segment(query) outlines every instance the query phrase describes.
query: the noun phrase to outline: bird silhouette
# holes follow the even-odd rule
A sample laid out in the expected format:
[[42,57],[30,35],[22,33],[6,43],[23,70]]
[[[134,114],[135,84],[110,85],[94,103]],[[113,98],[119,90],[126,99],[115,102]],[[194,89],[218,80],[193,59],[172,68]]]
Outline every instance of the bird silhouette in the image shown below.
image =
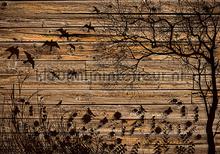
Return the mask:
[[87,107],[87,113],[90,115],[95,117],[95,116],[89,107],[88,109]]
[[93,12],[96,12],[98,15],[100,12],[100,10],[95,6],[92,7],[94,8]]
[[75,51],[76,47],[75,49],[75,45],[71,44],[68,44],[71,48],[72,49]]
[[35,60],[34,62],[32,55],[25,51],[24,52],[27,58],[28,59],[23,61],[24,64],[28,62],[31,64],[33,69],[34,69],[35,64]]
[[67,32],[68,31],[62,28],[60,28],[56,30],[59,31],[61,33],[60,38],[65,37],[66,37],[68,41],[70,36],[72,36]]
[[88,29],[87,32],[91,32],[89,31],[92,30],[95,32],[95,30],[94,26],[91,25],[91,21],[89,24],[85,24],[83,27],[83,28],[87,28]]
[[51,47],[50,48],[50,51],[52,51],[52,48],[55,47],[60,49],[60,47],[56,41],[50,40],[52,41],[46,41],[42,46],[42,47],[47,46]]
[[19,51],[18,46],[13,47],[15,46],[13,46],[8,48],[4,51],[9,51],[11,53],[8,57],[9,60],[14,54],[15,54],[18,60],[19,58]]

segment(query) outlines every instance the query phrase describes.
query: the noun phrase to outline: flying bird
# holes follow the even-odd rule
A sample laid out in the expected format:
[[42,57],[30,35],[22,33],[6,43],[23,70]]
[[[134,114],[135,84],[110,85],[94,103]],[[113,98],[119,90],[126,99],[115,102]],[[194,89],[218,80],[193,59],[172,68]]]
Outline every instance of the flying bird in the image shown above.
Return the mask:
[[50,48],[50,51],[52,51],[52,48],[55,47],[60,49],[60,47],[56,41],[50,40],[52,41],[46,41],[42,46],[42,47],[47,46],[51,47]]
[[32,57],[32,55],[25,51],[24,52],[27,58],[28,59],[23,61],[24,64],[29,62],[32,66],[32,67],[34,70],[35,62],[33,59],[35,57]]
[[67,32],[68,31],[62,28],[60,28],[56,30],[59,31],[61,33],[60,38],[65,37],[66,37],[68,41],[70,36],[71,35]]
[[8,57],[8,59],[9,59],[15,54],[18,60],[19,58],[19,51],[18,46],[15,47],[13,46],[8,48],[4,51],[9,51],[11,53]]
[[92,7],[94,8],[93,12],[96,12],[98,15],[100,12],[100,10],[95,6]]
[[83,27],[83,28],[87,28],[88,30],[86,31],[90,32],[90,30],[93,30],[95,33],[95,29],[94,26],[91,25],[91,21],[89,24],[85,24]]
[[71,44],[68,44],[71,48],[72,49],[75,51],[76,50],[75,45]]

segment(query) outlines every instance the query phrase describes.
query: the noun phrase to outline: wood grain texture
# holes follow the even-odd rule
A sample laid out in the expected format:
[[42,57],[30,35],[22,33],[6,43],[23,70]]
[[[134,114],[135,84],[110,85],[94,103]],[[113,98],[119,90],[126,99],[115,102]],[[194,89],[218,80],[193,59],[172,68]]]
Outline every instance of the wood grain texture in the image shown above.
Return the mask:
[[[112,122],[99,129],[100,133],[106,136],[111,132],[114,124],[115,124],[116,137],[121,137],[130,150],[133,145],[139,141],[144,142],[142,143],[139,153],[152,154],[155,143],[145,137],[150,131],[151,123],[151,119],[154,115],[159,124],[157,125],[163,125],[162,120],[166,117],[168,122],[172,122],[175,130],[171,137],[169,145],[173,148],[180,143],[176,136],[178,136],[176,127],[180,124],[185,132],[184,126],[187,121],[194,121],[194,107],[199,106],[199,122],[195,124],[196,128],[194,136],[192,138],[196,148],[196,154],[205,154],[207,149],[205,130],[205,125],[207,118],[204,105],[201,97],[196,94],[198,88],[193,86],[193,74],[186,70],[187,69],[176,60],[154,57],[139,64],[144,73],[140,75],[132,82],[134,75],[130,74],[126,74],[120,78],[120,74],[117,74],[117,80],[108,78],[115,70],[114,68],[101,66],[94,58],[97,54],[97,45],[110,36],[103,34],[103,25],[100,24],[99,17],[93,10],[93,6],[101,7],[102,2],[93,0],[78,0],[52,1],[7,1],[7,7],[1,6],[0,11],[0,100],[0,137],[6,136],[10,137],[10,133],[6,134],[12,126],[10,122],[11,102],[12,85],[15,84],[15,95],[22,98],[27,98],[38,90],[39,92],[30,99],[31,104],[34,108],[34,117],[27,114],[29,106],[18,105],[24,108],[24,115],[27,121],[33,124],[34,120],[38,119],[39,107],[39,97],[43,96],[47,107],[48,115],[51,125],[58,123],[65,111],[76,111],[78,115],[75,120],[77,128],[81,129],[84,125],[87,128],[96,128],[103,117],[108,117]],[[136,129],[133,135],[130,136],[131,124],[141,118],[131,111],[142,105],[146,110],[144,125]],[[21,52],[19,60],[14,57],[7,59],[9,53],[5,51],[8,47],[17,45]],[[27,51],[35,56],[36,69],[32,69],[29,64],[23,64],[22,60],[26,59],[24,51]],[[89,124],[84,124],[81,118],[86,112],[89,106],[96,115]],[[127,120],[125,136],[121,136],[122,120],[114,120],[113,116],[116,111],[120,111],[123,119]],[[51,52],[48,47],[41,47],[46,40],[51,40],[58,41],[61,49],[55,49]],[[187,109],[186,116],[181,116],[180,110],[182,106],[174,105],[168,102],[174,98],[181,100]],[[56,30],[59,28],[64,28],[70,33],[75,35],[68,40],[64,38],[59,38],[60,34]],[[66,79],[68,70],[76,70],[79,75],[71,80]],[[88,33],[83,25],[90,22],[95,26],[96,31]],[[220,133],[218,129],[216,137],[216,141],[217,151],[220,152]],[[51,78],[50,70],[56,71],[61,79],[55,78]],[[172,107],[173,113],[167,116],[163,113],[168,107]],[[26,73],[28,76],[22,85],[22,90],[19,92],[19,79],[21,83]],[[196,134],[202,134],[201,140],[194,139]],[[56,105],[61,98],[63,101],[62,105],[57,107]],[[69,47],[70,43],[75,45],[76,49],[74,50]],[[219,116],[215,122],[215,127],[217,127]],[[68,120],[68,113],[63,119]],[[218,76],[218,87],[220,82]],[[153,138],[159,137],[155,134]],[[127,63],[133,63],[128,60]]]

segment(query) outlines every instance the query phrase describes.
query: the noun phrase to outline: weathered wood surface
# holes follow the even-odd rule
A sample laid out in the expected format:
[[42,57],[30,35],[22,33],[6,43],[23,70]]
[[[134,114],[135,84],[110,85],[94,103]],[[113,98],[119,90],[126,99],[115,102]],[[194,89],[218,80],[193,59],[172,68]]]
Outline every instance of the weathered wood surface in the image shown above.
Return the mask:
[[[77,128],[86,127],[96,128],[103,117],[108,117],[113,120],[113,114],[117,111],[122,112],[122,119],[128,120],[125,136],[121,137],[123,142],[127,144],[129,149],[138,141],[146,141],[145,135],[150,132],[150,127],[151,119],[154,115],[158,121],[164,118],[164,112],[168,107],[172,107],[175,112],[168,116],[167,120],[174,123],[174,127],[179,124],[183,125],[184,130],[184,123],[189,120],[193,120],[193,110],[197,105],[199,108],[199,122],[195,124],[196,128],[196,134],[203,134],[200,140],[193,140],[196,148],[196,153],[205,153],[207,147],[205,131],[206,116],[204,104],[199,96],[195,94],[198,90],[193,84],[193,74],[191,74],[177,61],[170,59],[166,60],[154,58],[142,62],[140,66],[143,68],[143,75],[131,83],[133,75],[128,75],[117,83],[113,81],[100,80],[103,76],[103,73],[110,74],[115,70],[111,68],[100,67],[94,59],[96,55],[97,45],[103,38],[109,37],[102,33],[103,28],[98,20],[99,16],[93,12],[92,6],[100,7],[102,3],[98,1],[83,0],[73,1],[8,1],[6,7],[1,6],[0,11],[0,84],[1,100],[0,109],[1,115],[0,123],[5,123],[5,126],[1,125],[0,134],[6,134],[10,128],[9,124],[11,107],[10,95],[12,91],[12,84],[15,84],[15,95],[26,98],[35,92],[39,91],[30,101],[34,108],[34,116],[30,117],[27,113],[23,115],[32,123],[37,117],[39,107],[38,100],[40,96],[44,96],[45,101],[49,114],[48,118],[53,124],[60,120],[60,116],[66,111],[76,111],[80,114],[76,117]],[[131,111],[141,105],[147,110],[145,117],[145,124],[136,130],[133,135],[129,134],[132,122],[140,118]],[[64,72],[73,69],[81,73],[79,78],[70,81],[66,79],[52,79],[48,77],[49,70],[54,70],[58,72]],[[9,47],[17,44],[22,52],[18,61],[14,58],[7,60],[8,53],[5,50]],[[23,51],[27,51],[35,55],[36,67],[33,71],[29,64],[25,65],[22,62],[25,58]],[[85,114],[87,107],[90,107],[96,116],[90,124],[83,124],[81,118]],[[187,108],[187,115],[182,117],[180,111],[181,106],[170,104],[169,101],[174,98],[179,98]],[[59,42],[60,49],[56,49],[50,52],[48,48],[41,45],[46,41],[52,39]],[[55,30],[62,27],[72,34],[77,34],[68,40],[59,37],[59,33]],[[96,31],[88,33],[83,27],[83,25],[90,22],[95,26]],[[28,71],[28,77],[22,85],[21,93],[19,93],[18,81],[19,77],[25,77],[21,74],[27,74]],[[143,144],[139,153],[153,153],[153,145],[149,147]],[[99,130],[101,134],[108,135],[113,126],[108,124]],[[217,132],[216,139],[216,144],[218,152],[220,152],[220,137]],[[116,136],[120,137],[121,129],[120,120],[116,127]],[[175,132],[169,146],[173,147],[179,143],[175,138]],[[68,44],[73,43],[76,47],[75,51],[71,50]],[[62,98],[63,104],[57,108],[56,104]],[[94,78],[95,73],[102,74]],[[215,127],[216,127],[219,118],[216,118]],[[27,111],[29,106],[25,106],[25,111]],[[67,115],[64,119],[68,119]]]

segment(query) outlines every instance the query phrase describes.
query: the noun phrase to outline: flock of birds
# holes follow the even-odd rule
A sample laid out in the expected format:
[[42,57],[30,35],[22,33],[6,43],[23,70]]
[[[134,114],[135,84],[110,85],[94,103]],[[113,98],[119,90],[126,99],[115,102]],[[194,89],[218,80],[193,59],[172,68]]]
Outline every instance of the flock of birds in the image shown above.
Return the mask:
[[[10,55],[6,58],[11,59],[11,58],[14,54],[18,60],[19,58],[20,51],[18,47],[19,46],[12,46],[8,48],[4,51],[10,52]],[[23,62],[24,64],[29,63],[31,64],[33,69],[34,69],[35,65],[34,57],[29,53],[25,51],[24,52],[25,54],[27,59],[25,60],[23,60]],[[56,42],[52,40],[51,41],[47,41],[41,46],[48,46],[50,47],[50,51],[52,51],[52,47],[60,48],[57,42]]]
[[[20,52],[18,48],[18,46],[13,46],[6,49],[6,51],[10,52],[10,55],[8,57],[9,60],[13,55],[16,55],[17,59],[19,59],[19,52]],[[34,68],[35,64],[34,57],[29,53],[25,51],[24,52],[26,56],[27,60],[24,60],[23,62],[24,64],[29,63],[33,66],[31,67]]]
[[[139,107],[133,109],[132,112],[139,116],[139,118],[130,125],[131,127],[130,132],[131,136],[134,133],[135,129],[140,127],[143,126],[145,119],[145,115],[143,115],[147,112],[141,104]],[[174,98],[170,102],[170,104],[176,105],[180,107],[180,112],[183,118],[185,115],[186,117],[187,111],[186,105],[185,107],[182,102]],[[92,119],[92,118],[96,117],[96,115],[88,106],[86,113],[83,115],[82,120],[85,124],[89,123]],[[8,48],[5,51],[9,52],[11,54],[6,58],[11,59],[14,55],[18,60],[19,58],[20,51],[18,46],[12,46]],[[50,40],[49,42],[48,40],[43,43],[42,47],[48,47],[50,52],[55,48],[60,49],[60,47],[57,41]],[[63,28],[58,28],[60,29],[55,30],[60,33],[60,38],[66,38],[68,41],[70,37],[76,36],[75,35],[77,34],[70,34],[67,30]],[[29,63],[30,63],[33,69],[35,68],[35,64],[34,57],[28,52],[24,51],[26,58],[23,62],[24,64]],[[99,122],[98,128],[96,129],[100,128],[110,122],[111,121],[107,117],[103,117]],[[82,27],[87,29],[87,32],[91,32],[91,31],[95,32],[95,28],[91,23],[87,24],[86,24]],[[173,113],[173,108],[169,107],[163,111],[163,115],[167,116]],[[115,120],[124,120],[120,118],[123,116],[122,115],[122,114],[118,111],[114,113],[113,118]],[[156,134],[160,134],[163,130],[158,126],[154,126],[154,131]],[[198,120],[198,114],[199,110],[197,106],[193,111],[196,113],[195,122],[199,121]],[[194,124],[190,121],[187,121],[185,124],[186,129],[192,126]],[[48,118],[47,117],[46,111],[46,107],[42,109],[44,119]],[[19,114],[20,111],[18,107],[15,107],[14,111],[13,111],[15,115]],[[115,127],[113,127],[111,132],[109,134],[111,137],[115,136],[115,130],[114,132]],[[63,100],[59,100],[55,107],[57,107],[61,106],[63,104]],[[126,126],[122,126],[122,136],[125,136],[124,135],[127,130],[126,131]],[[30,106],[29,110],[30,116],[33,116],[33,106]],[[97,7],[93,6],[94,10],[93,11],[97,13],[101,13],[101,12]],[[67,44],[69,45],[71,49],[76,50],[76,48],[74,44]],[[55,72],[51,71],[50,73],[54,76],[59,79],[59,77]],[[151,121],[154,121],[154,125],[155,125],[155,116],[153,116]],[[74,113],[71,117],[76,117],[78,113]],[[37,120],[34,124],[36,126],[40,125],[39,124]],[[71,75],[76,75],[76,72],[69,72],[73,74]],[[118,142],[121,142],[121,139],[118,139]],[[72,126],[68,122],[68,126]],[[72,119],[68,120],[71,121]]]
[[[20,51],[18,47],[19,46],[12,46],[8,48],[4,51],[10,52],[10,55],[6,58],[11,59],[11,58],[14,54],[18,60],[19,58]],[[42,47],[49,47],[49,49],[50,53],[53,49],[54,48],[60,49],[60,47],[57,41],[50,40],[49,42],[48,40],[43,43]],[[33,69],[34,69],[35,65],[34,57],[29,53],[25,51],[24,52],[26,56],[26,58],[28,59],[23,61],[24,64],[29,63],[31,64]],[[57,29],[56,31],[60,32],[60,38],[64,37],[67,38],[68,41],[70,36],[71,37],[75,35],[76,34],[71,34],[67,32],[68,31],[62,28]],[[85,24],[83,27],[83,28],[87,28],[88,29],[87,32],[90,32],[91,30],[95,32],[95,27],[91,25],[91,21],[89,24]],[[70,47],[70,49],[76,50],[76,48],[74,44],[68,44]]]
[[[19,46],[12,46],[8,48],[4,51],[10,52],[10,55],[6,58],[11,59],[11,58],[14,54],[18,60],[19,59],[19,55],[20,51],[18,47]],[[50,40],[49,42],[48,40],[43,43],[42,47],[49,47],[49,49],[50,53],[53,49],[53,48],[57,48],[60,49],[60,47],[57,41]],[[68,41],[70,37],[78,36],[76,35],[78,34],[70,34],[67,30],[63,28],[59,28],[59,29],[55,30],[60,33],[60,38],[66,38]],[[29,53],[25,51],[24,52],[25,54],[27,59],[22,61],[25,64],[29,62],[34,70],[35,64],[34,57]],[[95,32],[95,27],[91,25],[93,24],[90,21],[89,23],[84,25],[85,26],[81,27],[87,29],[87,32],[91,32],[91,31]],[[93,6],[93,12],[96,12],[98,14],[102,12],[95,6]],[[76,50],[76,48],[74,44],[68,44],[70,47],[70,49]],[[7,6],[7,3],[2,3],[2,5]]]

